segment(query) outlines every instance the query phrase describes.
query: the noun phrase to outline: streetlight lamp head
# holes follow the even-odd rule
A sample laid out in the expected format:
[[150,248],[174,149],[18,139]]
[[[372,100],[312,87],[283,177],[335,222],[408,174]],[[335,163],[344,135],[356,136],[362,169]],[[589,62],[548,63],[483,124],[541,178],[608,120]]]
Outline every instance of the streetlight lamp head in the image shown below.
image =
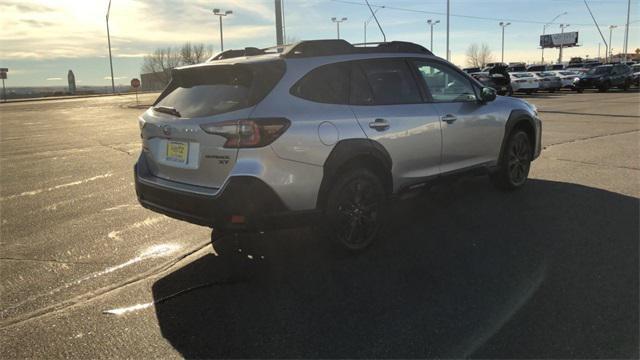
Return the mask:
[[500,22],[499,25],[502,26],[504,25],[504,22]]
[[440,23],[440,20],[438,20],[433,24],[437,24]]
[[336,17],[332,17],[331,19],[332,21],[336,21],[338,19]]
[[233,11],[232,10],[228,10],[224,12],[226,13],[224,14],[228,15],[233,14]]
[[347,19],[347,17],[344,17],[340,20],[342,21],[346,21]]
[[214,8],[213,11],[214,14],[216,14],[220,13],[220,9],[216,8]]
[[506,26],[511,25],[511,24],[512,23],[508,22],[504,25]]

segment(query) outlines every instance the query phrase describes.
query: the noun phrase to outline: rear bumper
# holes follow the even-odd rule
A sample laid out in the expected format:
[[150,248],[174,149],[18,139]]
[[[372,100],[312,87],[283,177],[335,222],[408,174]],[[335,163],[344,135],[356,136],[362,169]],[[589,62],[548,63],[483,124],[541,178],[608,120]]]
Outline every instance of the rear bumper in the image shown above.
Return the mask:
[[191,223],[223,230],[241,231],[246,230],[262,230],[278,228],[302,226],[306,224],[316,216],[318,212],[314,211],[289,211],[282,201],[270,187],[258,178],[247,176],[238,176],[229,178],[225,185],[213,195],[208,195],[201,192],[184,191],[158,184],[157,178],[149,172],[145,160],[142,156],[134,166],[135,187],[138,200],[143,207],[170,217]]

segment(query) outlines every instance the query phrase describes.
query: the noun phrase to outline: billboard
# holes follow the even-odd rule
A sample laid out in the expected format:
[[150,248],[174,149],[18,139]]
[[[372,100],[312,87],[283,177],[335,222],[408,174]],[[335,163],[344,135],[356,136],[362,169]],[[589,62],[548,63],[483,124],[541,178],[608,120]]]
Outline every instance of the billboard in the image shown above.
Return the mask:
[[564,47],[576,46],[578,42],[578,32],[568,32],[564,33],[550,34],[540,36],[540,46],[543,48],[553,48],[558,47],[561,45]]

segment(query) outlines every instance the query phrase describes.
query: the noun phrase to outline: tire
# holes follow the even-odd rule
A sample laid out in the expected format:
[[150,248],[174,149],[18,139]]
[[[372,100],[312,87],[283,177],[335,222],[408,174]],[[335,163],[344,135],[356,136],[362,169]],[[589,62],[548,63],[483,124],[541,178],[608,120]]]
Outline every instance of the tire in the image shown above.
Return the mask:
[[528,96],[529,95],[533,93],[533,90],[525,90],[525,92]]
[[509,97],[513,96],[514,92],[512,87],[510,86],[509,85],[507,92],[507,96],[511,96]]
[[325,210],[325,218],[327,222],[328,236],[343,249],[353,252],[361,252],[371,245],[383,229],[386,210],[388,205],[387,198],[383,183],[379,177],[366,168],[356,168],[341,174],[328,194]]
[[625,81],[625,82],[621,88],[624,91],[628,91],[631,85],[632,84],[628,81]]
[[556,89],[555,88],[551,88],[549,91],[549,93],[555,93],[556,91]]
[[584,91],[584,89],[576,89],[577,93],[583,93]]
[[516,130],[510,136],[498,165],[498,169],[490,175],[491,181],[497,188],[505,190],[514,190],[520,188],[526,183],[532,159],[532,147],[531,142],[528,136],[524,131]]
[[606,92],[608,91],[610,87],[610,82],[609,84],[608,82],[604,84],[600,87],[598,89],[599,92]]

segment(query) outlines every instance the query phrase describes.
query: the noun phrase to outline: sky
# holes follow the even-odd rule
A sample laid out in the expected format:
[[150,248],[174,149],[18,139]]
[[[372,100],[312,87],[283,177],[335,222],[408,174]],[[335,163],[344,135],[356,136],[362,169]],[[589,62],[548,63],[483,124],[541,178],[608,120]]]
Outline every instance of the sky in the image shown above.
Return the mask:
[[[65,86],[68,69],[73,70],[79,86],[88,85],[104,86],[111,83],[105,20],[108,0],[0,0],[0,67],[9,68],[7,86]],[[179,46],[185,42],[202,43],[219,52],[219,17],[212,15],[212,9],[232,10],[233,14],[223,18],[224,48],[264,47],[276,45],[274,0],[112,0],[109,23],[113,58],[115,84],[128,84],[131,78],[139,77],[143,56],[160,47]],[[505,62],[539,62],[542,56],[538,45],[543,26],[559,14],[568,12],[546,28],[546,33],[560,32],[559,23],[570,24],[566,31],[579,31],[579,47],[565,49],[563,57],[567,61],[571,56],[598,57],[598,43],[602,43],[601,52],[604,56],[604,44],[582,0],[451,0],[450,45],[452,62],[465,67],[465,52],[471,43],[487,43],[496,61],[500,61],[501,45],[501,29],[498,23],[503,20],[512,23],[505,30]],[[363,42],[365,22],[371,15],[363,0],[284,0],[286,37],[296,40],[336,38],[336,25],[330,21],[332,17],[348,17],[340,26],[341,37],[351,42]],[[434,28],[434,54],[446,58],[446,0],[370,0],[371,6],[386,6],[376,12],[388,40],[401,40],[415,42],[429,47],[429,29],[426,19],[441,20]],[[627,10],[627,0],[587,0],[608,43],[610,25],[619,25],[613,32],[612,42],[614,54],[622,50]],[[631,21],[629,39],[629,52],[640,47],[640,22],[638,18],[638,0],[633,0],[631,6]],[[372,21],[367,27],[368,41],[382,41],[382,35]],[[558,59],[558,50],[547,49],[544,60]]]

